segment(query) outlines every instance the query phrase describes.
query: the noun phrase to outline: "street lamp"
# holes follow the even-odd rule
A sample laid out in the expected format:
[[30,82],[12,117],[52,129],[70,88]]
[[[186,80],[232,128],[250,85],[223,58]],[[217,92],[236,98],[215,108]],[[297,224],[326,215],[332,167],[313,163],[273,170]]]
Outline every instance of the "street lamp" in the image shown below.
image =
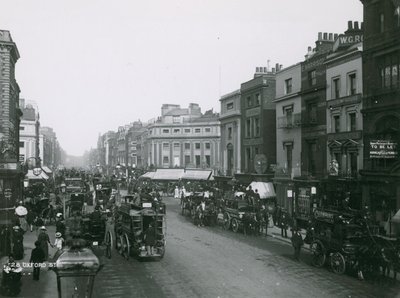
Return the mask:
[[95,276],[101,268],[99,259],[91,250],[83,245],[84,239],[72,239],[72,243],[69,249],[61,251],[54,263],[53,269],[57,276],[57,282],[58,296],[59,298],[66,297],[79,297],[90,298],[92,295]]
[[66,218],[66,207],[65,196],[66,188],[66,184],[63,182],[60,186],[63,199],[63,217]]

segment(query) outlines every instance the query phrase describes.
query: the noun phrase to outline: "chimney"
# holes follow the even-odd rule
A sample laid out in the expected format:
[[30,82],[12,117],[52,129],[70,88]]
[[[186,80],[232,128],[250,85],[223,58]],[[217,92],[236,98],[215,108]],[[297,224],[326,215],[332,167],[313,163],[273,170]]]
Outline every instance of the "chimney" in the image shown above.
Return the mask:
[[360,22],[356,21],[354,23],[354,28],[355,30],[359,30],[359,23]]
[[333,39],[333,33],[329,33],[329,40],[332,41]]
[[283,69],[283,65],[281,63],[279,66],[279,70],[282,70]]
[[353,28],[353,26],[352,21],[348,21],[348,30],[352,30]]
[[310,45],[308,48],[308,52],[311,52],[312,51],[312,47]]
[[267,73],[267,67],[263,67],[264,74],[265,73]]
[[363,30],[363,26],[364,28],[363,23],[364,22],[361,22],[360,27],[361,30]]
[[322,32],[318,32],[318,41],[322,40]]
[[323,40],[325,40],[325,42],[328,38],[328,34],[329,33],[325,32],[323,34]]
[[276,63],[275,68],[277,72],[280,70],[279,65],[279,63]]
[[257,73],[261,72],[259,70],[259,66],[258,68],[257,66],[255,72]]
[[273,69],[272,67],[272,73],[275,73],[276,72],[274,67]]
[[338,34],[336,32],[334,35],[334,39],[335,41],[338,37]]

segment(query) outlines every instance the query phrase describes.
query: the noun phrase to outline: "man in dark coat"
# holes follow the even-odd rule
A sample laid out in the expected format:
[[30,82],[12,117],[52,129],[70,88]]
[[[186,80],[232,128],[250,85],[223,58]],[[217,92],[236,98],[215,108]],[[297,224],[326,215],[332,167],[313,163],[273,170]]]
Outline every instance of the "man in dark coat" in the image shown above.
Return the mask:
[[292,233],[292,240],[291,238],[293,249],[294,247],[294,256],[295,260],[299,261],[301,246],[303,246],[303,240],[301,235],[297,228],[294,228],[293,232]]
[[41,247],[40,248],[40,243],[41,242],[37,241],[35,243],[35,248],[32,250],[30,260],[31,265],[32,263],[33,269],[33,280],[37,280],[38,281],[40,277],[40,268],[45,259],[45,255]]
[[153,254],[153,247],[155,246],[156,240],[156,232],[152,224],[149,224],[149,226],[144,235],[144,240],[148,256]]

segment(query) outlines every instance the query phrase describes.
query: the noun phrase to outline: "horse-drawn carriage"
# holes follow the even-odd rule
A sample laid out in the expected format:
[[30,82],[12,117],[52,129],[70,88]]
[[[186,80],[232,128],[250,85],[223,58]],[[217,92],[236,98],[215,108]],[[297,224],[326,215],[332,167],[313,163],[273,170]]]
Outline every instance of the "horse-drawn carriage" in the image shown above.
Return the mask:
[[[312,264],[317,267],[322,267],[328,262],[333,272],[341,275],[347,271],[362,271],[373,274],[379,273],[381,270],[385,271],[388,254],[394,257],[392,262],[399,262],[398,249],[394,244],[389,241],[385,241],[383,237],[379,236],[377,227],[373,226],[365,215],[360,212],[354,211],[341,211],[329,209],[315,209],[313,218],[310,223],[305,240],[306,243],[310,244],[310,249],[313,255]],[[386,257],[384,253],[386,251]]]
[[70,199],[68,203],[69,216],[70,216],[76,212],[78,212],[80,215],[82,212],[85,200],[85,194],[81,193],[73,193],[70,195]]
[[[159,259],[163,258],[165,251],[165,234],[166,230],[165,213],[165,204],[155,201],[148,200],[142,197],[139,201],[133,201],[129,195],[123,199],[123,201],[116,211],[115,222],[116,248],[121,255],[128,259],[130,255],[133,255],[140,258],[154,258]],[[146,249],[146,237],[149,237],[149,231],[153,231],[151,236],[154,240],[152,252],[150,255]]]
[[246,232],[246,229],[256,230],[256,219],[257,207],[249,202],[248,200],[240,197],[236,198],[237,197],[225,200],[225,206],[223,206],[224,224],[224,228],[227,230],[231,228],[233,232],[237,232],[240,230]]

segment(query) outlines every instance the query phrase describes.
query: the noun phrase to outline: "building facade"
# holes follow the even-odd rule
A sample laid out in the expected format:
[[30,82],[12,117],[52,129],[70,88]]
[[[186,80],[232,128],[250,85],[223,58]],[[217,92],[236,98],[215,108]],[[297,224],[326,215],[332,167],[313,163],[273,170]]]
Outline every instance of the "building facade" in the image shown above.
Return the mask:
[[[272,166],[276,164],[276,125],[275,104],[273,101],[275,97],[275,77],[276,67],[270,71],[267,67],[257,67],[253,79],[241,84],[241,137],[242,141],[241,146],[241,168],[243,173],[254,173],[263,174],[270,170]],[[279,71],[280,66],[276,65]]]
[[20,106],[22,110],[22,115],[21,122],[19,128],[20,133],[19,150],[19,162],[25,163],[29,160],[33,158],[33,160],[38,160],[40,156],[39,147],[39,131],[40,125],[39,118],[39,114],[33,105],[29,104],[25,104],[25,100],[21,98],[20,102]]
[[364,34],[362,62],[363,66],[363,116],[364,168],[361,172],[363,183],[363,189],[362,193],[363,205],[369,205],[377,221],[384,225],[390,215],[400,209],[400,157],[399,153],[400,133],[400,82],[399,78],[400,56],[400,5],[398,1],[390,0],[363,0],[364,12]]
[[221,110],[219,119],[221,124],[221,144],[220,148],[221,170],[223,175],[228,176],[232,176],[236,173],[241,173],[241,165],[240,161],[241,155],[241,97],[240,89],[225,95],[220,98]]
[[291,213],[293,208],[292,200],[287,198],[287,191],[293,187],[293,178],[301,175],[301,160],[302,144],[301,135],[302,131],[301,122],[301,63],[294,65],[277,72],[276,77],[276,97],[274,101],[276,105],[276,115],[277,139],[276,143],[277,161],[274,182],[276,186],[277,201],[279,205],[285,208]]
[[327,146],[326,150],[328,175],[326,182],[326,194],[329,205],[341,206],[346,192],[350,192],[350,207],[360,209],[361,197],[361,187],[358,173],[363,167],[363,142],[362,137],[363,121],[361,112],[362,108],[362,42],[363,34],[362,29],[358,22],[349,21],[347,31],[339,36],[335,41],[332,54],[328,55],[326,61],[326,79],[327,85],[326,92]]
[[16,45],[12,39],[9,31],[0,30],[0,83],[1,87],[0,92],[0,108],[1,112],[0,117],[0,208],[5,208],[14,206],[15,202],[22,198],[22,182],[25,174],[21,167],[19,160],[19,133],[20,119],[22,113],[19,107],[19,96],[20,90],[15,77],[15,65],[20,56]]
[[206,168],[210,169],[219,167],[220,137],[220,132],[219,115],[209,111],[203,114],[198,104],[191,103],[187,109],[182,109],[179,105],[163,104],[160,118],[148,125],[148,135],[147,139],[149,148],[148,164],[158,168]]

